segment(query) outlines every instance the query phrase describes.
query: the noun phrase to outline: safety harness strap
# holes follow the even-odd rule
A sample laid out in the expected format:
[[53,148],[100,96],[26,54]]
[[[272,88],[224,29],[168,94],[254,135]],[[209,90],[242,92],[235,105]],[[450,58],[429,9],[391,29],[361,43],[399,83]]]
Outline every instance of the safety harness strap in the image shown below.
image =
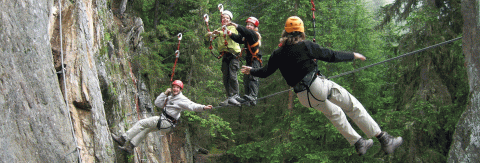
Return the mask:
[[[263,64],[261,58],[259,58],[257,54],[259,53],[259,49],[258,47],[254,53],[252,50],[253,47],[257,47],[258,46],[260,41],[258,40],[257,42],[252,45],[250,45],[247,41],[247,46],[249,51],[252,55],[252,63],[255,59],[258,60],[261,64],[262,66]],[[258,37],[258,34],[257,35]]]

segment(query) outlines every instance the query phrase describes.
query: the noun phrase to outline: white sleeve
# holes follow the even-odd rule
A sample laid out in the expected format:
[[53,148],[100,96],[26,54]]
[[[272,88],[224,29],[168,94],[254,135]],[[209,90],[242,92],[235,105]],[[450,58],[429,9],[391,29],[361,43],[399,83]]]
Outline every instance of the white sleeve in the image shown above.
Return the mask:
[[206,106],[204,105],[195,103],[188,99],[184,99],[180,104],[179,102],[179,105],[182,109],[187,110],[199,112],[204,110],[202,109]]
[[157,107],[162,108],[164,107],[166,97],[168,97],[163,93],[162,93],[156,98],[155,102],[154,102]]

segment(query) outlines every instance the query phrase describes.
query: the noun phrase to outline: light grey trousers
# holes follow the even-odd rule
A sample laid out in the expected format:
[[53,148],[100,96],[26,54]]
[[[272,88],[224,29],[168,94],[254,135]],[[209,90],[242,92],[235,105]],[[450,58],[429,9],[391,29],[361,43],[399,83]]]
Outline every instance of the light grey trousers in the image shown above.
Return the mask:
[[173,126],[172,125],[164,116],[163,114],[160,116],[154,116],[144,119],[141,120],[137,122],[126,132],[122,135],[126,138],[126,140],[131,142],[135,147],[139,145],[144,140],[148,133],[158,131],[157,125],[159,118],[162,118],[161,125],[162,130],[160,130],[162,135],[164,135],[169,132],[170,132]]
[[351,145],[354,145],[361,137],[352,127],[346,117],[345,112],[354,122],[369,138],[377,135],[381,130],[378,124],[373,119],[358,100],[346,90],[342,87],[334,82],[323,78],[317,77],[310,87],[311,95],[307,90],[297,93],[300,103],[306,107],[312,107],[322,112]]

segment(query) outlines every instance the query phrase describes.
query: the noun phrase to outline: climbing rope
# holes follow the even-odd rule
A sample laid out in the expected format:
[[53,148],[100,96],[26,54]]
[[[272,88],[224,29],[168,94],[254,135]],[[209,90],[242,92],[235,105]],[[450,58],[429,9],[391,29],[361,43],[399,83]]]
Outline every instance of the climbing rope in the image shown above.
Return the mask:
[[316,38],[315,40],[316,35],[315,26],[316,28],[315,21],[315,11],[316,11],[314,2],[315,1],[311,0],[312,7],[311,11],[312,9],[312,14],[313,28],[314,35],[313,36],[313,42],[316,42]]
[[[367,68],[371,67],[387,62],[401,58],[418,53],[422,52],[429,49],[435,48],[439,46],[443,46],[444,45],[458,40],[462,38],[463,37],[460,37],[450,40],[437,44],[418,50],[411,52],[395,57],[376,63],[360,68],[347,72],[337,75],[327,78],[328,79],[332,79],[336,78],[363,70]],[[253,101],[258,101],[267,98],[283,93],[293,90],[293,88],[292,88],[285,90],[268,95],[257,99]],[[213,108],[216,109],[228,106],[235,106],[233,105],[228,105],[224,106],[217,106]],[[247,101],[243,103],[247,103],[251,102],[251,101]]]
[[75,144],[76,148],[71,152],[65,155],[65,157],[76,151],[78,156],[79,162],[82,163],[82,159],[80,153],[81,147],[78,146],[78,142],[75,133],[72,120],[71,117],[71,113],[69,110],[69,104],[66,87],[65,67],[64,66],[63,48],[62,29],[62,8],[61,1],[58,1],[59,7],[59,25],[60,45],[60,52],[61,58],[62,74],[64,89],[64,98],[66,105],[66,110],[70,124],[71,129]]
[[178,43],[177,50],[175,52],[176,59],[175,60],[174,65],[172,69],[172,70],[171,80],[169,81],[173,81],[173,78],[175,73],[175,69],[180,53],[179,49],[180,47],[180,43],[183,35],[181,34],[183,33],[180,33],[176,36],[178,36]]

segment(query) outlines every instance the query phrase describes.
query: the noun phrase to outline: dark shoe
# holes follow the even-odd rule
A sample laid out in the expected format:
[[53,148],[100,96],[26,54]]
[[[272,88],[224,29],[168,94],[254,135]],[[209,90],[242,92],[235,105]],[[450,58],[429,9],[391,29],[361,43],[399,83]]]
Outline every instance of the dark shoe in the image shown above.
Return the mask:
[[128,152],[129,154],[133,154],[133,151],[135,147],[129,140],[124,146],[120,146],[119,148],[124,151]]
[[199,147],[197,150],[198,153],[204,154],[208,154],[210,152],[206,149],[202,148]]
[[235,95],[233,96],[228,99],[228,103],[233,105],[240,106],[241,104],[235,99],[240,97],[237,95]]
[[365,154],[369,148],[373,146],[373,140],[371,139],[365,140],[364,138],[360,138],[355,144],[355,148],[357,153],[358,153],[360,157],[361,156]]
[[403,143],[403,141],[402,137],[394,137],[390,135],[386,132],[382,132],[383,135],[379,138],[378,138],[381,144],[381,147],[384,152],[388,154],[394,153],[394,150],[398,147]]
[[112,139],[116,142],[121,146],[124,146],[126,140],[125,140],[123,136],[118,136],[112,133],[111,135]]
[[247,95],[245,95],[244,98],[247,102],[248,100],[249,105],[254,106],[256,106],[256,99],[258,98]]
[[245,98],[244,98],[239,97],[235,99],[242,105],[245,105],[249,106],[250,103],[246,100],[245,99]]

